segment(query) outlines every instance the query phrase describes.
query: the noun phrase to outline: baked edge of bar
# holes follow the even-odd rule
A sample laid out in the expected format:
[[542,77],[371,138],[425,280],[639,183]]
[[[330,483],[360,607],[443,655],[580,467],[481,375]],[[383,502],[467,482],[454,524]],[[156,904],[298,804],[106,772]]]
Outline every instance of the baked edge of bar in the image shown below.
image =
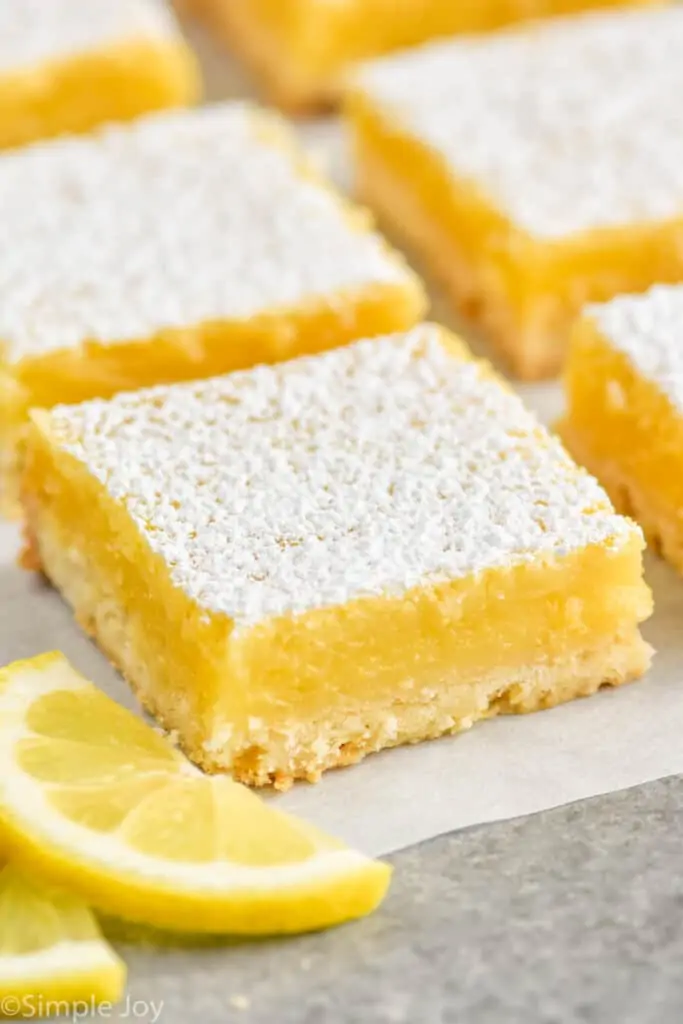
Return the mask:
[[[386,159],[381,145],[368,136],[367,126],[411,145],[419,157],[430,160],[433,168],[440,166],[440,158],[383,110],[354,82],[345,91],[345,120],[351,132],[357,200],[369,207],[388,238],[412,251],[425,276],[439,282],[456,313],[474,325],[507,366],[513,377],[526,382],[556,377],[563,367],[569,350],[572,330],[586,305],[616,298],[619,294],[645,291],[658,283],[677,284],[683,279],[683,218],[653,222],[647,221],[589,232],[548,243],[533,238],[509,220],[492,201],[473,187],[472,193],[490,218],[495,218],[506,250],[515,254],[511,264],[514,278],[533,259],[562,258],[583,250],[589,262],[595,262],[595,253],[612,246],[612,252],[645,253],[643,270],[634,270],[630,258],[617,267],[608,263],[609,271],[580,272],[558,278],[562,290],[543,288],[526,304],[523,323],[517,323],[517,314],[505,291],[502,274],[485,259],[470,258],[458,242],[457,233],[443,226],[423,204],[410,179],[395,173],[394,164]],[[469,187],[466,179],[457,177],[442,166],[438,173],[455,196]],[[610,282],[605,296],[605,280]]]
[[650,547],[683,575],[683,519],[674,519],[663,511],[650,497],[619,465],[616,459],[605,459],[594,455],[589,442],[580,431],[573,429],[570,419],[565,418],[556,425],[556,430],[565,446],[576,462],[588,469],[598,480],[604,488],[618,512],[635,520],[641,527]]
[[[88,78],[91,67],[101,64],[108,68],[109,78],[144,67],[152,70],[157,95],[155,104],[137,107],[122,114],[108,109],[96,117],[89,116],[85,125],[63,118],[60,124],[52,125],[49,131],[40,130],[22,134],[0,144],[0,152],[51,141],[64,136],[85,136],[109,124],[125,124],[142,117],[167,110],[192,106],[200,100],[203,92],[202,74],[196,56],[179,32],[177,37],[166,40],[132,38],[123,42],[75,54],[71,57],[0,75],[0,90],[11,89],[16,109],[21,109],[21,104],[43,99],[41,90],[36,94],[35,79],[49,84],[51,90],[59,89],[62,80],[72,90],[74,76],[77,80]],[[27,112],[29,117],[36,118],[30,107]]]
[[[482,331],[486,340],[518,379],[532,381],[554,377],[561,369],[564,353],[557,345],[521,344],[509,310],[504,300],[493,296],[483,274],[475,268],[458,245],[455,237],[424,212],[407,182],[393,174],[385,161],[372,157],[365,151],[361,157],[357,148],[355,165],[357,198],[372,210],[390,240],[399,239],[413,252],[425,271],[443,287],[454,310]],[[557,321],[557,304],[551,305],[546,302],[544,316],[537,327],[539,334],[550,333],[550,325]]]
[[[144,657],[133,650],[126,612],[94,559],[88,557],[60,523],[29,500],[24,502],[27,514],[25,568],[43,571],[73,608],[78,622],[92,637],[128,681],[143,706],[170,732],[192,759],[208,772],[227,771],[248,785],[287,788],[296,778],[317,781],[323,771],[361,761],[366,755],[392,747],[419,742],[468,729],[476,721],[505,713],[524,713],[547,708],[597,691],[601,686],[616,686],[640,677],[649,666],[650,648],[641,637],[637,622],[629,618],[602,642],[566,656],[506,673],[496,670],[466,686],[461,680],[440,690],[439,698],[378,707],[368,722],[366,715],[353,732],[344,720],[302,723],[299,731],[291,718],[274,727],[252,722],[237,749],[232,744],[229,723],[224,741],[220,724],[215,718],[210,724],[198,711],[190,712],[184,689],[178,688],[175,697],[151,679]],[[471,708],[463,712],[463,688],[472,694]]]
[[[272,104],[289,114],[303,116],[325,113],[335,108],[343,98],[348,71],[361,63],[397,52],[397,48],[371,56],[348,58],[335,76],[328,77],[311,75],[308,84],[296,81],[296,73],[300,66],[296,59],[289,59],[285,49],[254,19],[237,11],[240,4],[226,0],[173,0],[174,7],[180,15],[189,16],[202,21],[223,44],[231,47]],[[572,12],[543,12],[521,14],[493,28],[484,29],[478,28],[461,29],[455,36],[495,32],[540,19],[575,15],[602,8],[588,5]],[[626,7],[657,6],[670,0],[609,0],[613,7],[619,2]],[[405,46],[413,47],[452,36],[454,32],[445,32],[432,36],[422,37]]]
[[261,26],[256,25],[249,15],[237,10],[240,4],[216,4],[214,0],[175,0],[175,5],[181,14],[188,15],[204,23],[223,46],[228,46],[253,79],[257,88],[269,102],[287,114],[304,116],[329,112],[341,96],[341,85],[338,81],[312,78],[307,86],[297,78],[298,63],[288,59],[285,49]]

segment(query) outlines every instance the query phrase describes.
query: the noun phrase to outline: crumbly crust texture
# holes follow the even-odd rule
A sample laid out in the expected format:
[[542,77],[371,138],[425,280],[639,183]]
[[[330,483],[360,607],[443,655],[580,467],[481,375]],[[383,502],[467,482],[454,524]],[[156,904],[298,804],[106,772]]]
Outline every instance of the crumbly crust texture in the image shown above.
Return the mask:
[[147,340],[159,332],[300,309],[318,303],[337,305],[379,286],[412,286],[414,279],[379,236],[368,230],[366,221],[302,166],[280,121],[241,103],[228,103],[190,112],[158,114],[124,126],[110,126],[94,136],[45,143],[0,156],[0,205],[4,256],[0,269],[0,333],[4,361],[11,363],[94,342],[104,345]]
[[245,371],[203,382],[163,387],[53,410],[48,421],[52,442],[82,462],[115,500],[122,503],[151,548],[168,566],[172,581],[204,611],[228,616],[240,629],[281,615],[298,615],[319,607],[341,606],[360,597],[400,595],[414,587],[452,580],[493,568],[558,557],[592,544],[621,546],[637,528],[615,514],[597,483],[575,465],[516,397],[482,365],[465,358],[438,326],[424,325],[408,333],[358,343],[320,356]]
[[3,0],[0,4],[0,75],[31,69],[40,64],[68,59],[99,48],[131,42],[180,39],[180,34],[169,7],[157,0],[85,0],[15,0]]
[[529,665],[513,672],[497,672],[471,683],[469,713],[463,713],[462,681],[451,687],[446,684],[436,700],[412,703],[396,702],[366,717],[359,728],[349,734],[346,721],[325,721],[306,724],[292,723],[274,731],[254,729],[243,752],[234,754],[219,743],[204,743],[196,748],[188,747],[188,755],[207,772],[232,771],[240,781],[253,786],[273,785],[286,790],[297,778],[317,782],[324,771],[353,764],[378,751],[467,731],[478,722],[506,714],[525,714],[548,709],[581,697],[591,696],[604,687],[615,687],[638,679],[649,669],[651,651],[636,627],[621,636],[608,638],[600,648],[553,659],[546,664]]
[[297,778],[316,782],[324,771],[353,764],[378,751],[468,730],[478,721],[504,714],[521,714],[546,709],[577,698],[591,695],[604,686],[617,686],[639,678],[649,667],[652,651],[639,634],[637,626],[630,625],[595,648],[556,657],[509,672],[499,671],[472,682],[464,694],[462,678],[454,686],[446,680],[434,696],[407,701],[399,698],[391,705],[353,716],[346,715],[309,721],[285,720],[269,727],[259,720],[250,721],[248,731],[237,740],[230,725],[218,726],[212,736],[205,736],[188,711],[182,689],[172,694],[159,694],[144,659],[135,651],[126,614],[92,564],[84,564],[84,556],[44,517],[38,516],[40,542],[28,537],[32,567],[42,566],[74,608],[81,626],[96,638],[99,645],[128,679],[145,709],[172,733],[191,759],[209,772],[230,772],[237,780],[252,786],[273,786],[286,790]]
[[643,294],[620,296],[607,303],[588,307],[586,314],[595,324],[601,335],[612,348],[625,355],[638,374],[654,384],[669,400],[679,412],[683,413],[683,286],[668,286],[660,285]]
[[491,203],[529,236],[550,241],[597,229],[683,217],[683,134],[680,130],[680,98],[683,93],[683,9],[677,6],[587,14],[539,23],[483,37],[472,37],[433,44],[368,65],[357,74],[354,84],[394,124],[437,152],[456,175],[474,182]]

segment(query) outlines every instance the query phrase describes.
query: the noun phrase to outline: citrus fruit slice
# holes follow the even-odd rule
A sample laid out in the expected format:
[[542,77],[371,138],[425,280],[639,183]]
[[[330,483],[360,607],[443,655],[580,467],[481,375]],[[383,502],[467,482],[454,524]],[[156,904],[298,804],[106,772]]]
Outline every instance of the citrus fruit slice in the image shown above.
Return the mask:
[[375,908],[386,892],[391,871],[285,813],[227,777],[206,777],[142,720],[109,699],[71,667],[62,654],[52,653],[0,670],[0,838],[15,860],[76,893],[88,903],[112,914],[161,928],[194,932],[269,934],[313,930],[364,915]]
[[93,1008],[103,1002],[115,1003],[122,996],[126,978],[125,966],[102,937],[94,916],[80,900],[63,890],[36,882],[12,863],[0,867],[0,1017],[37,1017],[65,1011],[67,1006],[84,1005]]

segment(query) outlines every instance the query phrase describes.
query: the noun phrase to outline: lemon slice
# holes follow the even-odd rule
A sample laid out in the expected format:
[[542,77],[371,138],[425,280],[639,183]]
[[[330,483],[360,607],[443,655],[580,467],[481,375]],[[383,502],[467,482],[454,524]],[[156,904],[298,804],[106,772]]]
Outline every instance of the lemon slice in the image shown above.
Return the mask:
[[84,1005],[93,1008],[103,1002],[115,1003],[122,997],[126,976],[125,966],[103,939],[93,915],[78,899],[63,891],[36,882],[14,865],[6,864],[0,870],[0,1017],[37,1017],[64,1011],[67,1006]]
[[387,890],[391,869],[367,858],[284,813],[226,777],[206,777],[142,720],[113,702],[78,674],[61,654],[52,653],[0,670],[0,838],[15,859],[76,893],[90,904],[115,915],[162,928],[196,932],[267,934],[304,931],[336,924],[368,913],[376,907]]

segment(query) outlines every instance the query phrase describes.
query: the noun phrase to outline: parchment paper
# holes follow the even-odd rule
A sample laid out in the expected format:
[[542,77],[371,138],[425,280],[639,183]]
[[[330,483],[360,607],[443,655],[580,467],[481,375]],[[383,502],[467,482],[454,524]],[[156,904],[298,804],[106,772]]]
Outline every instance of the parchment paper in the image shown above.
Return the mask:
[[[659,653],[647,680],[553,710],[521,718],[505,718],[481,724],[467,734],[377,755],[358,766],[327,774],[318,786],[300,785],[277,800],[283,808],[298,813],[372,854],[385,854],[451,830],[533,812],[683,772],[683,583],[663,563],[648,559],[648,581],[654,589],[657,610],[644,633]],[[134,709],[135,703],[126,686],[96,648],[81,634],[59,597],[35,577],[13,566],[19,544],[17,528],[0,525],[0,664],[57,648],[116,700]],[[342,185],[348,181],[342,134],[333,119],[308,125],[301,130],[306,146]],[[221,52],[212,48],[201,34],[191,33],[202,54],[213,98],[245,94],[249,87]],[[522,388],[524,396],[546,422],[551,422],[561,409],[560,387],[554,384]],[[447,321],[437,297],[434,316]]]

